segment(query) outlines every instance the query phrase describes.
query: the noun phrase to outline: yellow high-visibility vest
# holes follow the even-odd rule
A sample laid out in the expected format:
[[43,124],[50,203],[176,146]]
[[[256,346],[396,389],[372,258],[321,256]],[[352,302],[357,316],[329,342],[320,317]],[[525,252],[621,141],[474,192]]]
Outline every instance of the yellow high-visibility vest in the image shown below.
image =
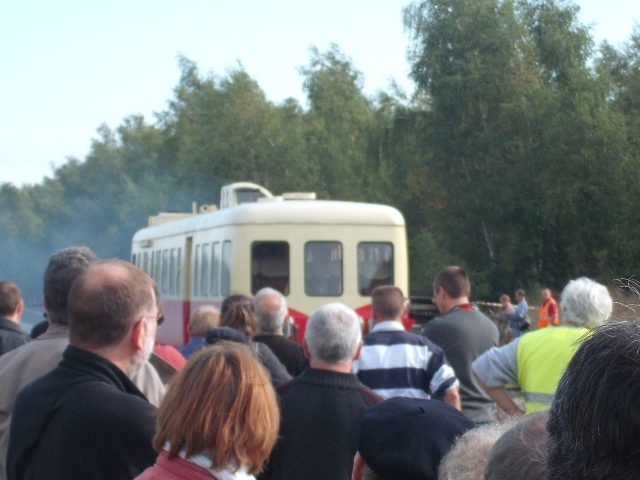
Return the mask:
[[525,334],[521,339],[517,350],[518,382],[525,397],[527,414],[537,411],[545,410],[550,407],[558,384],[569,362],[589,330],[582,328],[560,326],[551,328],[544,328]]

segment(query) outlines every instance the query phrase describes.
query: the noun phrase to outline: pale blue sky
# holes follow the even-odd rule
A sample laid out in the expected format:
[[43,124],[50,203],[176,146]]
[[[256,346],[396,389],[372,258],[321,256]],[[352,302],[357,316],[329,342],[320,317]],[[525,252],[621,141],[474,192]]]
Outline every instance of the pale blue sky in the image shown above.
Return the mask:
[[[336,43],[364,75],[366,94],[387,88],[391,77],[409,90],[413,87],[407,77],[409,68],[405,55],[409,42],[403,30],[401,9],[409,0],[326,0],[322,1],[278,0],[271,2],[248,0],[229,2],[218,0],[113,0],[106,2],[63,0],[1,0],[0,5],[0,62],[3,72],[0,81],[0,182],[11,182],[17,185],[40,183],[44,176],[52,176],[52,167],[64,164],[68,155],[84,160],[97,127],[105,121],[113,129],[129,114],[143,114],[151,123],[154,112],[164,110],[180,77],[176,57],[179,52],[196,62],[201,72],[213,72],[222,75],[239,60],[266,93],[268,100],[278,103],[290,95],[304,101],[299,67],[307,64],[311,44],[325,52],[331,42]],[[582,21],[593,25],[597,40],[608,39],[613,45],[628,39],[635,21],[640,21],[640,7],[637,0],[579,0]]]

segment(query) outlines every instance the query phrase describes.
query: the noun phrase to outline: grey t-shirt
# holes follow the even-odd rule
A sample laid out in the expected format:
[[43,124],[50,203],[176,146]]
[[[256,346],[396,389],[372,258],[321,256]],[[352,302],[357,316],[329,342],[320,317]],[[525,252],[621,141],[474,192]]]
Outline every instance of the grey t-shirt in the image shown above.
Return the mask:
[[460,384],[460,396],[464,414],[477,423],[486,423],[494,420],[493,403],[472,373],[471,364],[475,359],[490,348],[498,346],[499,334],[496,325],[473,305],[467,304],[455,307],[445,314],[430,321],[421,332],[424,335],[443,349],[449,363],[453,368]]

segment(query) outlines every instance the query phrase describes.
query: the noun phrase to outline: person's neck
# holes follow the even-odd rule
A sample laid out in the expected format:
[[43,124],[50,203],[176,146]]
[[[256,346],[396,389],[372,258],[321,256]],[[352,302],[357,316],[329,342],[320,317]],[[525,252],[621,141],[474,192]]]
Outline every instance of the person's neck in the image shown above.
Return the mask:
[[395,322],[402,323],[402,319],[400,318],[392,318],[388,319],[377,319],[374,321],[374,325],[377,325],[384,322]]
[[111,347],[107,348],[97,348],[91,345],[80,343],[70,343],[75,347],[89,352],[105,359],[112,363],[127,375],[129,375],[129,370],[131,359],[131,354],[127,354],[120,348],[115,348]]
[[21,317],[17,314],[14,313],[13,315],[9,315],[1,316],[3,318],[19,326]]
[[341,362],[337,364],[330,364],[321,360],[317,360],[311,359],[309,364],[311,368],[332,371],[342,373],[351,373],[354,361],[346,362]]
[[445,306],[445,310],[447,310],[443,312],[443,314],[447,314],[448,313],[454,308],[463,305],[469,304],[469,298],[467,297],[461,297],[459,298],[449,298]]

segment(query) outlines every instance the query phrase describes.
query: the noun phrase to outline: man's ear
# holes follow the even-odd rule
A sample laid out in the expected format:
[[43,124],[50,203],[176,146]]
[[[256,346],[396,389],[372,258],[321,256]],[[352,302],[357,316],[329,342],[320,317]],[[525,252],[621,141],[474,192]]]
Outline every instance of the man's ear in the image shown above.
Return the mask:
[[131,337],[133,346],[136,351],[141,351],[144,347],[146,333],[145,322],[145,318],[141,318],[134,326],[132,330]]
[[303,338],[303,344],[302,344],[304,352],[306,358],[310,360],[311,358],[311,357],[306,340],[306,339]]
[[361,340],[359,344],[358,348],[355,355],[353,359],[354,361],[359,359],[361,354],[361,352],[363,345],[363,341]]
[[16,311],[19,317],[22,317],[24,310],[24,301],[22,300],[20,300],[17,306]]

